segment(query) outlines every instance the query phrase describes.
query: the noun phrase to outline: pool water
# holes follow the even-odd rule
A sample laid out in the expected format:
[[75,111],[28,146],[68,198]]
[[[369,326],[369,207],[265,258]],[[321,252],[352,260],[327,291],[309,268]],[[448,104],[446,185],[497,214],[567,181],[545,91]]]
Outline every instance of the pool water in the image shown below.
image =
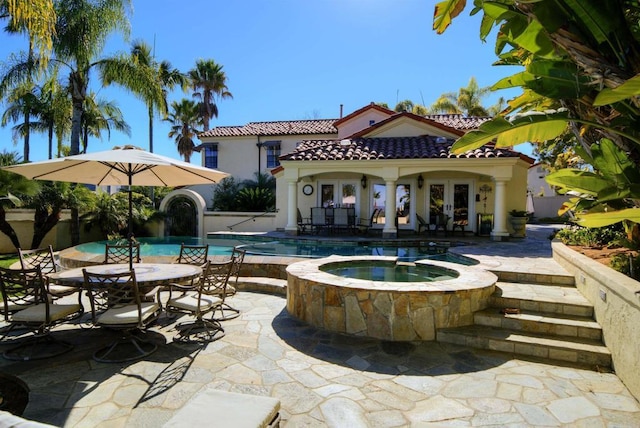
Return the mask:
[[[230,255],[235,245],[244,249],[247,255],[254,255],[309,258],[320,258],[332,255],[353,256],[394,256],[403,261],[413,261],[423,259],[433,259],[467,265],[478,264],[473,259],[447,252],[447,247],[435,245],[419,246],[409,246],[379,245],[379,243],[322,241],[285,239],[276,241],[264,241],[264,238],[251,242],[250,238],[243,237],[242,241],[230,239],[212,238],[203,240],[195,237],[173,237],[160,238],[136,238],[140,245],[141,257],[150,256],[178,256],[181,243],[195,245],[209,244],[209,256]],[[106,242],[113,243],[113,241],[98,241],[78,245],[76,249],[82,252],[104,254]]]
[[376,281],[395,282],[428,282],[448,280],[456,278],[460,275],[456,271],[437,266],[429,265],[416,265],[409,263],[381,262],[359,261],[345,263],[329,264],[321,267],[320,271],[347,278]]

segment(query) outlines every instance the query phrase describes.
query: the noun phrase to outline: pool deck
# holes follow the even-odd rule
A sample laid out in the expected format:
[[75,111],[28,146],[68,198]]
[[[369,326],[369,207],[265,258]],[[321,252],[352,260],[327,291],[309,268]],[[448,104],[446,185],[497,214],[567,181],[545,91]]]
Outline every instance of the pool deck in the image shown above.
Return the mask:
[[[40,422],[68,427],[161,427],[199,393],[211,389],[275,397],[281,401],[282,427],[507,426],[640,427],[640,405],[614,373],[602,373],[568,365],[516,358],[510,355],[435,342],[394,343],[334,334],[315,329],[289,316],[285,310],[286,300],[283,296],[242,291],[232,298],[233,305],[242,310],[239,318],[224,322],[226,337],[202,347],[172,343],[174,321],[162,318],[152,331],[158,341],[167,343],[143,361],[121,364],[102,364],[90,359],[94,350],[112,337],[103,330],[66,326],[57,328],[54,333],[77,344],[73,352],[51,359],[27,362],[0,360],[0,370],[19,376],[31,389],[29,404],[23,416]],[[529,225],[526,239],[501,243],[479,242],[472,246],[456,247],[451,251],[478,258],[484,266],[498,271],[549,274],[567,274],[552,258],[548,227]],[[198,422],[185,418],[183,425],[190,426]],[[249,396],[246,409],[251,412],[252,404]]]

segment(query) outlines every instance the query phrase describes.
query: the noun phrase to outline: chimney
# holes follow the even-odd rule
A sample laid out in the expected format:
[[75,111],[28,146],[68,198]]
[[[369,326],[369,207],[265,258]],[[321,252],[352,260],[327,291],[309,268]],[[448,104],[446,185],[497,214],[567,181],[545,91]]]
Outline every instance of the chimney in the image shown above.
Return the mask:
[[341,119],[343,116],[343,104],[340,104],[340,113],[339,118]]

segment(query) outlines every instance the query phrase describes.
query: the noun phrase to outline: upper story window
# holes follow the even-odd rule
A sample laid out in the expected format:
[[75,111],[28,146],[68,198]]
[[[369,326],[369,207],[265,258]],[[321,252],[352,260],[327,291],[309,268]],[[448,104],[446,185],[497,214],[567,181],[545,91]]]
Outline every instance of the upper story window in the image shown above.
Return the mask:
[[205,151],[204,156],[204,166],[208,168],[218,169],[218,147],[217,143],[212,145],[206,145],[204,148]]
[[280,165],[278,157],[279,158],[281,154],[281,150],[280,141],[269,141],[264,144],[266,146],[267,156],[267,168],[274,168]]

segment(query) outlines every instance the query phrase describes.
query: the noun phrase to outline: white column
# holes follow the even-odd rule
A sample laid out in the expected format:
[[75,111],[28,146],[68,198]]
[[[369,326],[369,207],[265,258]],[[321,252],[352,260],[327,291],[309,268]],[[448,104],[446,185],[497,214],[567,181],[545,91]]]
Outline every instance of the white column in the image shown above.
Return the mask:
[[392,181],[385,181],[386,187],[385,216],[385,223],[382,234],[383,238],[397,238],[397,229],[395,224],[396,214],[396,181],[394,180]]
[[508,240],[509,234],[506,223],[507,218],[506,205],[506,180],[500,179],[495,179],[494,183],[495,185],[494,212],[494,227],[491,233],[491,240],[500,241]]
[[298,235],[297,220],[297,180],[289,180],[288,183],[287,213],[287,224],[285,227],[285,235]]

